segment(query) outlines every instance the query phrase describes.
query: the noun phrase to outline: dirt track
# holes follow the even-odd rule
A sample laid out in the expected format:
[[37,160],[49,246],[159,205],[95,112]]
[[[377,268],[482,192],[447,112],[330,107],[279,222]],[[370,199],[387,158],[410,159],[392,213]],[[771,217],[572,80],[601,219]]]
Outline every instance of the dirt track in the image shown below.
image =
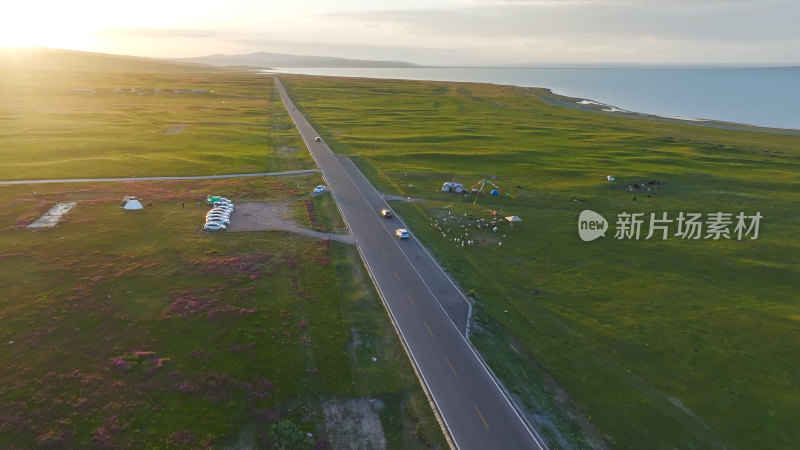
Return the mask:
[[288,204],[276,202],[237,202],[230,220],[231,224],[227,228],[228,232],[250,231],[281,230],[297,233],[317,238],[329,238],[343,243],[354,244],[355,242],[351,235],[333,234],[315,231],[298,225],[291,217],[292,211]]

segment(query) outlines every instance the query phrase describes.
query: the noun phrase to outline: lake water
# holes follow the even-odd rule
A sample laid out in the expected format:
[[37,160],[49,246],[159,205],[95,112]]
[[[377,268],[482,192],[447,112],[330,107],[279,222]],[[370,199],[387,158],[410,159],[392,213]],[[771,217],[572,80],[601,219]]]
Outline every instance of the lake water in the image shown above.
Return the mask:
[[786,68],[697,68],[693,69],[663,68],[379,68],[281,68],[279,72],[300,74],[425,80],[479,82],[530,87],[546,87],[558,94],[594,101],[628,111],[691,119],[706,119],[777,128],[800,129],[800,67]]

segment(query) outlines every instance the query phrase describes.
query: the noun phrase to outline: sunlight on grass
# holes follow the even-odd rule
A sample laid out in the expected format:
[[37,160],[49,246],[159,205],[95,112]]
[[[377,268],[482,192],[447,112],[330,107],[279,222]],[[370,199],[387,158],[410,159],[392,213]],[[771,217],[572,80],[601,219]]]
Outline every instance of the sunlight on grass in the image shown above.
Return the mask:
[[[800,364],[796,335],[797,298],[799,246],[794,235],[800,215],[795,205],[800,204],[800,138],[789,135],[726,130],[622,118],[556,107],[546,100],[553,95],[538,89],[457,83],[281,76],[293,99],[336,152],[349,155],[383,193],[421,198],[421,202],[391,204],[475,301],[472,340],[553,444],[581,446],[602,443],[621,448],[706,447],[789,448],[800,439],[791,417],[797,417],[800,391],[794,368]],[[601,239],[587,244],[577,236],[577,217],[584,208],[599,212],[613,223],[620,212],[667,213],[674,218],[679,212],[763,214],[758,240],[633,240]],[[468,187],[487,177],[517,198],[461,196],[439,192],[444,181],[457,181]],[[496,232],[478,226],[478,219],[492,220],[493,214],[521,216],[523,223],[513,228],[501,221]],[[659,179],[661,189],[631,193],[624,187]]]

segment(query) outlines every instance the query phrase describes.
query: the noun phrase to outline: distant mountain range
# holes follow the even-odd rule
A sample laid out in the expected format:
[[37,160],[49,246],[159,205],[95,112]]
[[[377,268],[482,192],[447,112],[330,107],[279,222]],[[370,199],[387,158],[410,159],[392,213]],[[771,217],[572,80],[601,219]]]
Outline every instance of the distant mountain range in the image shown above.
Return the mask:
[[39,70],[72,71],[125,72],[182,72],[205,71],[221,71],[221,68],[187,62],[180,62],[157,59],[69,50],[44,48],[12,48],[0,47],[0,71],[7,70]]
[[261,52],[247,54],[231,55],[218,54],[200,57],[184,58],[173,58],[169,61],[188,63],[197,63],[221,67],[239,66],[259,68],[287,68],[291,67],[314,68],[403,68],[422,67],[412,63],[401,61],[382,61],[362,60],[332,57],[299,55]]

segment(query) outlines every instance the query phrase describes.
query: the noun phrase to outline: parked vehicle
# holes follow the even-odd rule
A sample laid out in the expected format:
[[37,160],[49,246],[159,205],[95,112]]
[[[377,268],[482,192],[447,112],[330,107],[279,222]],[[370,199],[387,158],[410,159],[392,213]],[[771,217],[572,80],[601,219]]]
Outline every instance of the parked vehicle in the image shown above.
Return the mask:
[[216,222],[225,224],[226,226],[230,225],[230,220],[228,217],[222,216],[210,216],[206,218],[206,223],[214,223]]
[[220,195],[209,195],[206,200],[208,205],[210,205],[216,202],[225,202],[232,203],[230,200]]
[[313,192],[316,193],[322,193],[326,191],[326,186],[322,185],[318,185],[314,190]]
[[221,223],[206,223],[203,228],[204,231],[223,231],[226,229],[226,225]]

